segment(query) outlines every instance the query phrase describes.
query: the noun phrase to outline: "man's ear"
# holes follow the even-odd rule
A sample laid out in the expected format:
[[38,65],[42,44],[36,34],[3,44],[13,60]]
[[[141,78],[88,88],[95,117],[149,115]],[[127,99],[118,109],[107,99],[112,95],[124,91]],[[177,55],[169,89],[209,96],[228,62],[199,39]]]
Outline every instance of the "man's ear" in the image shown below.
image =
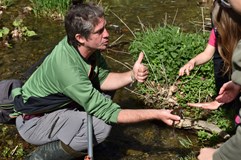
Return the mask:
[[86,41],[85,37],[81,36],[80,34],[76,34],[75,37],[78,42],[82,44],[84,44],[85,40]]

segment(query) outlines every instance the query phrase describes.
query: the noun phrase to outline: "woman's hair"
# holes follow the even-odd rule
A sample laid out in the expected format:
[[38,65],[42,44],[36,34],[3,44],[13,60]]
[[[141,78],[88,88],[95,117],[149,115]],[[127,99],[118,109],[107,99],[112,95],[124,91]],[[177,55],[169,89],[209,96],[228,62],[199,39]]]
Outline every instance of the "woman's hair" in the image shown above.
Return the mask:
[[224,62],[224,66],[223,70],[224,74],[229,72],[230,74],[232,69],[231,62],[233,52],[237,45],[239,40],[241,39],[241,16],[235,12],[232,8],[226,8],[222,6],[217,2],[215,2],[214,5],[212,12],[212,18],[215,28],[217,29],[218,35],[216,38],[218,50]]
[[87,39],[92,31],[93,31],[95,27],[98,23],[100,18],[104,17],[104,13],[102,7],[98,6],[97,5],[92,3],[85,4],[84,5],[83,0],[72,0],[72,4],[70,4],[70,8],[65,17],[65,29],[67,34],[68,42],[71,45],[76,46],[74,47],[81,45],[75,38],[76,34],[79,34]]

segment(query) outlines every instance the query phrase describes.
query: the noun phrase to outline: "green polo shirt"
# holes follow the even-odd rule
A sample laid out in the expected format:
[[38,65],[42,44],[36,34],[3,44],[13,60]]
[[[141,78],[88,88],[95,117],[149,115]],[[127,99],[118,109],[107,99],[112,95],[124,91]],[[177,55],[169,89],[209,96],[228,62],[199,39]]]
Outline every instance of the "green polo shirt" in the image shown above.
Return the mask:
[[[13,91],[14,96],[21,94],[24,104],[35,104],[33,103],[44,104],[40,107],[45,107],[46,103],[44,101],[52,100],[54,96],[59,95],[63,95],[68,97],[72,100],[76,102],[83,107],[86,112],[94,116],[103,120],[108,123],[116,123],[118,114],[120,110],[120,106],[115,103],[110,99],[105,97],[99,90],[99,86],[103,83],[109,72],[107,65],[103,57],[99,51],[95,52],[91,57],[95,62],[94,73],[90,81],[89,75],[91,70],[90,62],[86,61],[73,46],[69,45],[66,36],[53,50],[50,55],[48,55],[44,61],[26,82],[23,86],[21,90]],[[24,105],[21,107],[24,108]]]

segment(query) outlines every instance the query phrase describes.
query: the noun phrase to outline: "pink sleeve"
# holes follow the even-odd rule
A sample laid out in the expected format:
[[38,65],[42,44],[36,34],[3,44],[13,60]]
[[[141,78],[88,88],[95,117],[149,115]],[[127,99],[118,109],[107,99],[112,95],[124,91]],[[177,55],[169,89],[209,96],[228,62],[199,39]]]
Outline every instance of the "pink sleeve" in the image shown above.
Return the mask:
[[212,29],[210,34],[208,44],[209,44],[215,47],[216,42],[216,38],[215,34],[214,29]]

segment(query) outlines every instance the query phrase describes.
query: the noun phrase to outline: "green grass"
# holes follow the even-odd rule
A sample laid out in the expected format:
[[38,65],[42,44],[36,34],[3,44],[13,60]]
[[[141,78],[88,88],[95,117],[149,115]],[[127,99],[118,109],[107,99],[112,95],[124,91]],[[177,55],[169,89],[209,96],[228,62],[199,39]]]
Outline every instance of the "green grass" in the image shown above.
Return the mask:
[[64,15],[66,12],[69,6],[70,0],[31,0],[31,1],[33,5],[33,10],[35,14],[35,15],[40,16],[47,16],[51,15],[56,14]]
[[[44,16],[48,17],[63,18],[63,17],[68,9],[70,4],[71,0],[29,0],[32,2],[33,10],[36,16]],[[85,2],[93,2],[97,3],[97,0],[92,1],[88,0],[85,0]]]

